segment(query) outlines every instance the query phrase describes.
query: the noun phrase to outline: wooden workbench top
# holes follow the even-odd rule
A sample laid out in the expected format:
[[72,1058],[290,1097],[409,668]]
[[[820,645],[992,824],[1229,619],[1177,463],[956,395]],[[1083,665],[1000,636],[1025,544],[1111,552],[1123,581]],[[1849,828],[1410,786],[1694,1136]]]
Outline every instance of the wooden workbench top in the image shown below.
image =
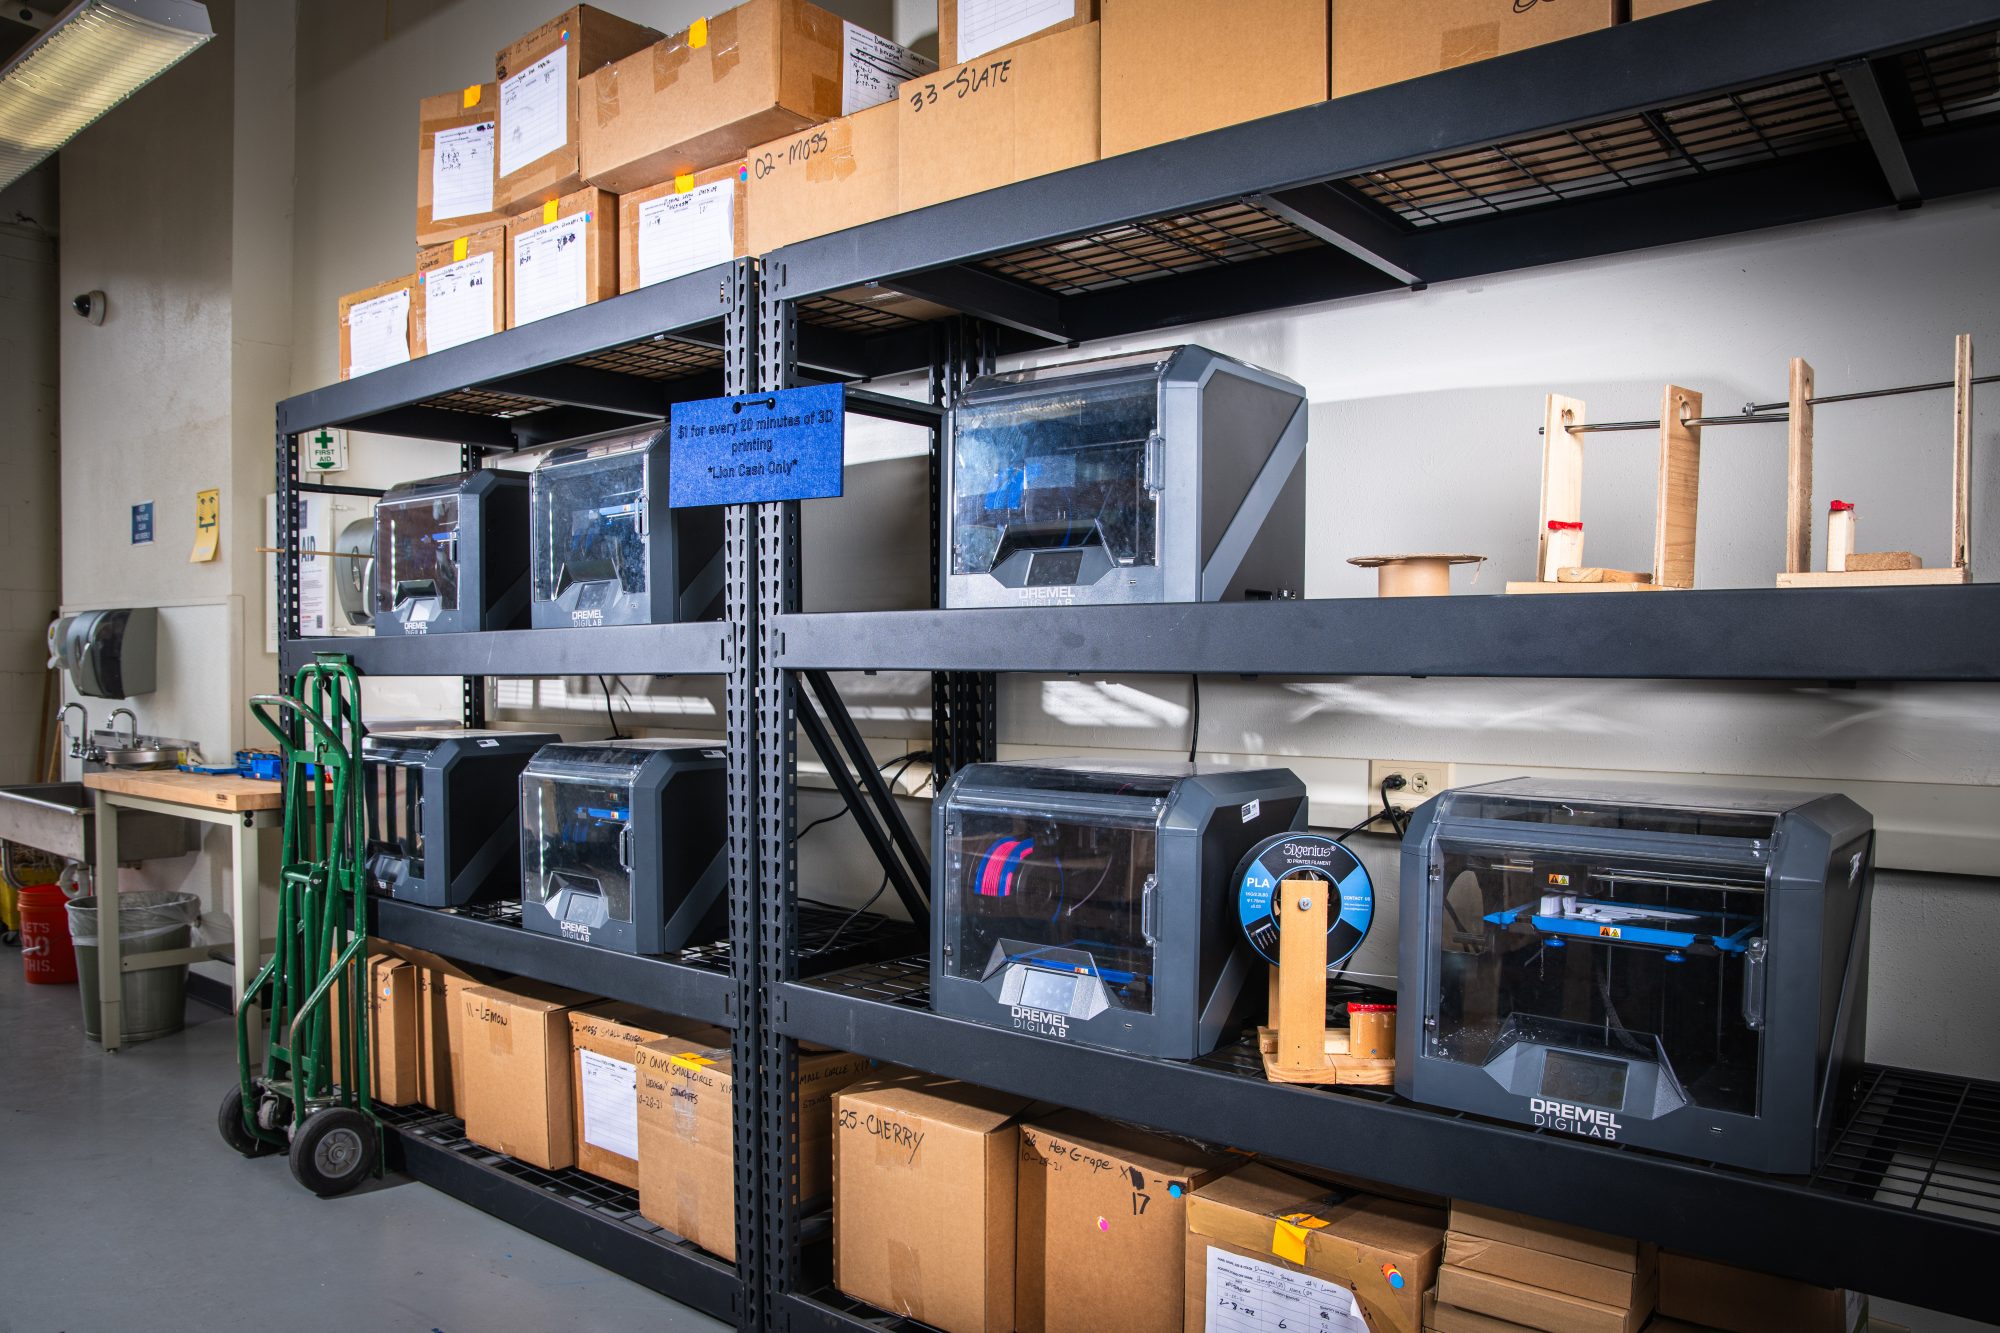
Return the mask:
[[162,801],[234,813],[281,808],[283,787],[280,782],[229,775],[203,775],[168,769],[91,772],[83,776],[85,787]]

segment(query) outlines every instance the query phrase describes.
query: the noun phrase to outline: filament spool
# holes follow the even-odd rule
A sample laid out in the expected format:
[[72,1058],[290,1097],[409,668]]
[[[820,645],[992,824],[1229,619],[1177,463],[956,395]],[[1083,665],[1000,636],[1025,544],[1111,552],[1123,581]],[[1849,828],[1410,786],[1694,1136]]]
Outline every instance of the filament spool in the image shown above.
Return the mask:
[[1330,973],[1338,969],[1365,941],[1373,920],[1375,895],[1367,870],[1346,846],[1330,835],[1307,832],[1277,834],[1256,844],[1239,865],[1235,876],[1238,918],[1249,946],[1271,966],[1278,966],[1282,914],[1273,910],[1278,885],[1288,879],[1315,879],[1329,886],[1327,967]]

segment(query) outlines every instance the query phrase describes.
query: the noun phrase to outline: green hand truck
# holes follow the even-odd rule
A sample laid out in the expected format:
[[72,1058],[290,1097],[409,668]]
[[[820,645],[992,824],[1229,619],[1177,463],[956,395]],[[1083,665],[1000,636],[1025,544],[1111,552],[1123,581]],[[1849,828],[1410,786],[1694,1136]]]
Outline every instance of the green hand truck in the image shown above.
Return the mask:
[[[382,1136],[370,1096],[365,968],[366,930],[365,826],[361,779],[360,684],[350,658],[323,653],[297,673],[291,695],[253,695],[251,711],[282,747],[284,793],[283,849],[274,955],[250,983],[236,1012],[238,1078],[224,1098],[217,1118],[222,1137],[240,1154],[254,1158],[287,1149],[294,1178],[322,1198],[343,1193],[380,1169]],[[260,1070],[251,1060],[250,1019],[256,1011],[264,1015],[265,1047]]]

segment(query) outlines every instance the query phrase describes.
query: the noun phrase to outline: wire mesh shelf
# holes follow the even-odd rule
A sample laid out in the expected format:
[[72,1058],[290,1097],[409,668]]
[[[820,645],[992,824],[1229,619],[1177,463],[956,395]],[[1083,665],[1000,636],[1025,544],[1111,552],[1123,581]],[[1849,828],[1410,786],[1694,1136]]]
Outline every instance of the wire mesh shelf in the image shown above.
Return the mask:
[[722,348],[684,342],[662,335],[650,340],[604,351],[580,358],[576,364],[582,367],[603,370],[655,381],[665,381],[720,370],[725,362]]
[[1909,87],[1915,116],[1926,129],[1958,124],[2000,113],[2000,34],[1988,32],[1910,52],[1901,57],[1901,70]]
[[[526,930],[522,918],[522,905],[518,897],[471,903],[455,907],[434,909],[443,915],[490,925]],[[714,942],[694,945],[684,949],[659,956],[664,961],[727,975],[729,968],[727,942]],[[566,941],[558,941],[550,935],[552,942],[575,948],[589,947]]]
[[423,401],[419,406],[439,410],[457,412],[484,417],[513,418],[542,410],[547,405],[538,399],[473,387],[459,389]]
[[2000,1229],[2000,1084],[1891,1068],[1871,1067],[1863,1078],[1854,1105],[1811,1181],[1814,1187],[1862,1196],[1884,1206],[1939,1213]]
[[1079,295],[1169,275],[1314,248],[1322,243],[1254,202],[1236,201],[1184,214],[1130,223],[1092,234],[1011,253],[985,261],[983,266],[1004,276],[1064,295]]

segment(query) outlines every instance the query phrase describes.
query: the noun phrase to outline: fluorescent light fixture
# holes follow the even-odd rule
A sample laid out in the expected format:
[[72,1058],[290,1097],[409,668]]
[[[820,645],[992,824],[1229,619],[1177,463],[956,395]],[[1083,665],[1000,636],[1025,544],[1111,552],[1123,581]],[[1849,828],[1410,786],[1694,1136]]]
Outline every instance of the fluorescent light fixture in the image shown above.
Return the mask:
[[12,184],[125,99],[214,37],[205,5],[191,0],[78,0],[0,68],[0,189]]

